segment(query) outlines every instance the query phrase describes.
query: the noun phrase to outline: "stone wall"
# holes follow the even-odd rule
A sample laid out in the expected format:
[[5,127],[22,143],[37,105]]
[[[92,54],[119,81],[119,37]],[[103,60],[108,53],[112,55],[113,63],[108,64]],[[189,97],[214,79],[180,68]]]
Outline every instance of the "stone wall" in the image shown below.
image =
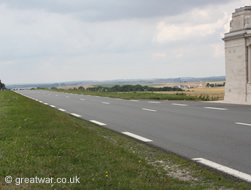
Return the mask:
[[243,7],[235,10],[232,16],[232,20],[230,23],[231,28],[229,33],[226,33],[224,38],[225,44],[225,50],[226,72],[226,77],[225,96],[224,100],[228,102],[244,103],[246,102],[251,103],[251,7],[249,6],[247,7]]

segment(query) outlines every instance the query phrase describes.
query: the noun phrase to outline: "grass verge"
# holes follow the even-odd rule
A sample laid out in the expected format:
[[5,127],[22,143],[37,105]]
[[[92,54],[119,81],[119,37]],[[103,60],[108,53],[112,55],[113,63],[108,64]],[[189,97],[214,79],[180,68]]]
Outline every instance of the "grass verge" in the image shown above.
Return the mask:
[[[249,185],[225,179],[224,176],[209,171],[191,162],[183,160],[176,156],[155,149],[134,140],[100,127],[98,127],[88,122],[77,119],[57,110],[9,91],[0,92],[0,189],[190,189],[250,189]],[[72,179],[77,176],[80,183],[26,183],[24,179],[22,184],[17,185],[15,179],[25,178],[30,179],[37,177],[42,178],[53,178],[55,182],[56,178],[62,178],[68,180]],[[12,176],[13,182],[8,185],[5,181],[5,176]]]
[[175,92],[175,94],[163,94],[147,92],[95,92],[87,91],[75,90],[51,89],[45,89],[48,90],[62,92],[77,94],[89,95],[98,96],[115,98],[130,99],[144,99],[163,100],[191,100],[195,101],[204,100],[199,97],[192,96],[188,96],[185,94],[181,92]]

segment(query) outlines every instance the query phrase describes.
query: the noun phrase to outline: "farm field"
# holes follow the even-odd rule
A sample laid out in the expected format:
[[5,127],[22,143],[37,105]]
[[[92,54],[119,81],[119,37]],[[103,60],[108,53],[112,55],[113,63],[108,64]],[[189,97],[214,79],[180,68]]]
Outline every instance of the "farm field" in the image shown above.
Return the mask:
[[[186,95],[190,96],[201,97],[199,96],[207,97],[208,95],[209,99],[222,100],[224,99],[225,88],[223,87],[198,87],[200,88],[195,88],[185,89],[185,91]],[[194,83],[174,83],[166,84],[158,86],[153,86],[156,87],[164,87],[166,86],[170,87],[180,85],[190,85],[197,86],[201,84],[201,82],[198,82]],[[209,82],[204,82],[204,84],[210,83],[211,84],[215,84],[213,83],[220,84],[221,84],[225,81],[207,81]],[[174,94],[177,92],[156,92],[154,93],[169,94]]]
[[[223,100],[224,98],[224,87],[216,87],[212,88],[199,88],[187,89],[182,93],[184,93],[188,96],[201,97],[201,96],[205,97],[209,97],[210,100]],[[164,94],[175,94],[178,92],[155,92],[153,93]]]

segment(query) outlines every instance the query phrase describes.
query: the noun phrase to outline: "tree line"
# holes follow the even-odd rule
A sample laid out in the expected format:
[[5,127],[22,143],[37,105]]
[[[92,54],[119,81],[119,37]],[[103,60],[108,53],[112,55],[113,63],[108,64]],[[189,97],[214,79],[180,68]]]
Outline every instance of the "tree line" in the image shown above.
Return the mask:
[[6,89],[5,84],[1,82],[1,79],[0,82],[0,90],[2,90]]
[[102,87],[104,86],[90,87],[85,89],[84,87],[80,86],[78,89],[74,88],[74,90],[82,90],[98,92],[135,92],[152,91],[184,91],[180,88],[174,88],[170,87],[156,88],[147,86],[135,85],[125,85],[119,86],[121,85],[116,85],[112,87]]

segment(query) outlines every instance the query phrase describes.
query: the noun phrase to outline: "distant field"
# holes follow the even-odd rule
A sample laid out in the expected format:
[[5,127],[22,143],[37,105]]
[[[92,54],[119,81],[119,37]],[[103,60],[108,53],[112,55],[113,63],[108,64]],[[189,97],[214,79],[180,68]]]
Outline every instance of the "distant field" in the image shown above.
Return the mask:
[[[209,88],[205,87],[207,88],[198,88],[186,89],[184,93],[189,96],[201,97],[200,96],[206,97],[208,96],[212,101],[212,99],[219,100],[224,100],[224,94],[225,92],[224,87],[217,87]],[[165,94],[175,94],[175,92],[156,92],[154,93]]]

